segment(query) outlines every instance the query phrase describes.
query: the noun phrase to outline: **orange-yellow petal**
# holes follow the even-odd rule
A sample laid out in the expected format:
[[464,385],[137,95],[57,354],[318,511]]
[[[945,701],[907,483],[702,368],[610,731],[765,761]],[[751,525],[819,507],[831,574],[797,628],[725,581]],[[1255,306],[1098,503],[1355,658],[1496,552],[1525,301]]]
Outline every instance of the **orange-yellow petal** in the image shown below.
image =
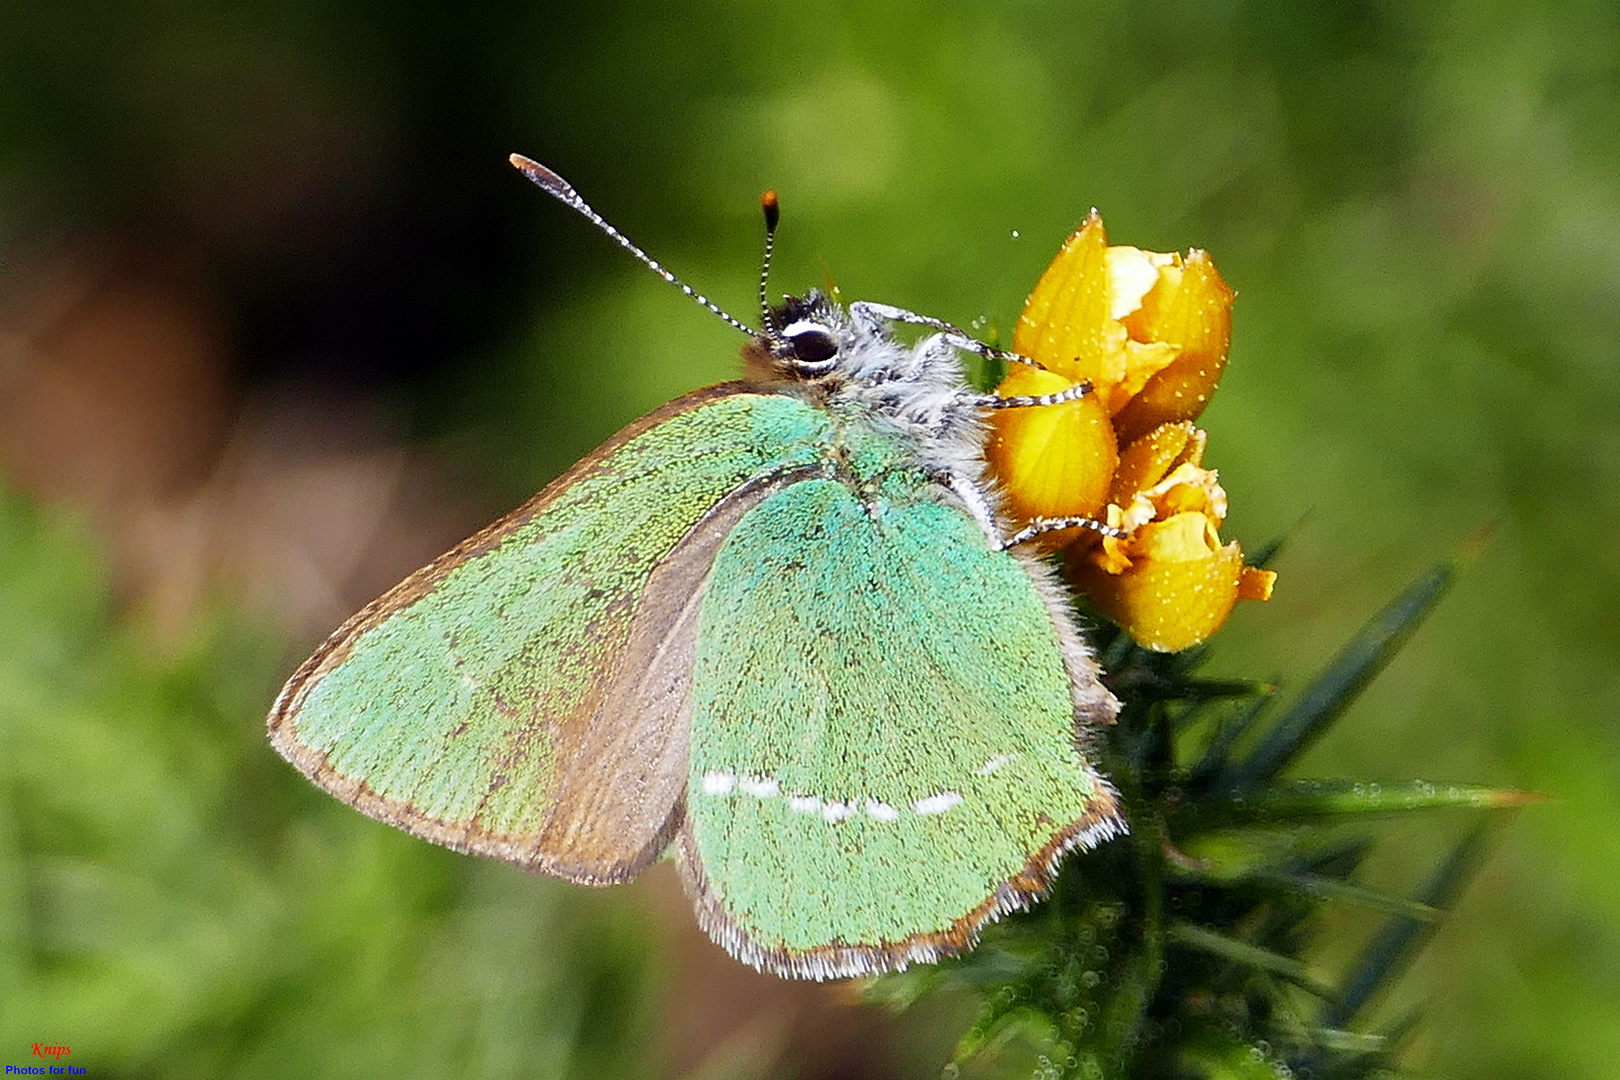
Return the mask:
[[1013,350],[1074,381],[1089,380],[1100,388],[1116,384],[1124,375],[1123,347],[1128,337],[1124,326],[1112,316],[1106,233],[1100,216],[1094,209],[1080,228],[1068,240],[1037,283],[1026,302],[1014,331]]
[[1144,500],[1127,511],[1111,502],[1105,509],[1103,522],[1115,529],[1122,530],[1128,535],[1122,538],[1092,534],[1079,538],[1066,556],[1072,569],[1082,560],[1088,560],[1096,567],[1109,574],[1122,574],[1132,566],[1130,551],[1130,535],[1140,523],[1151,520],[1152,507]]
[[1137,498],[1146,498],[1155,506],[1159,520],[1186,512],[1193,512],[1209,517],[1213,529],[1225,520],[1228,508],[1227,496],[1219,483],[1217,472],[1189,463],[1182,463],[1157,484],[1137,494]]
[[1243,600],[1268,601],[1271,597],[1278,574],[1274,571],[1245,566],[1242,571],[1238,584],[1238,599]]
[[1181,354],[1180,344],[1152,337],[1141,337],[1131,333],[1132,318],[1140,314],[1144,305],[1161,292],[1165,275],[1180,275],[1180,257],[1176,254],[1151,252],[1130,246],[1109,246],[1105,253],[1105,264],[1108,272],[1110,317],[1126,328],[1127,336],[1119,345],[1118,357],[1111,357],[1105,367],[1113,379],[1101,387],[1101,395],[1111,412],[1117,414],[1160,372],[1175,362]]
[[1127,505],[1136,494],[1157,484],[1178,465],[1186,462],[1201,464],[1206,436],[1189,422],[1163,425],[1122,449],[1109,500],[1122,506]]
[[[1089,395],[1060,405],[998,409],[991,417],[991,433],[985,454],[1001,487],[1007,512],[1021,522],[1043,517],[1096,516],[1103,510],[1119,456],[1109,415],[1096,399]],[[1075,384],[1057,373],[1026,367],[1013,368],[995,392],[1001,396],[1053,394],[1064,391]]]
[[1138,528],[1133,536],[1131,548],[1133,556],[1140,559],[1185,562],[1196,561],[1206,558],[1219,549],[1219,537],[1213,522],[1203,513],[1193,511],[1177,513],[1163,520],[1151,522]]
[[1245,570],[1239,545],[1234,542],[1196,559],[1143,558],[1122,574],[1110,574],[1085,558],[1071,561],[1071,572],[1077,585],[1103,613],[1122,627],[1137,643],[1157,651],[1179,651],[1204,641],[1223,624],[1239,597],[1239,582]]
[[[1110,317],[1125,323],[1129,332],[1134,317],[1141,319],[1144,304],[1163,291],[1160,287],[1166,273],[1177,270],[1181,259],[1177,254],[1152,252],[1126,245],[1108,246],[1105,257],[1110,289]],[[1132,333],[1133,339],[1140,342],[1164,340],[1160,337]]]
[[1132,342],[1165,343],[1175,348],[1177,356],[1148,377],[1130,401],[1117,411],[1116,423],[1121,441],[1129,442],[1163,423],[1194,419],[1203,411],[1224,370],[1231,338],[1231,307],[1234,296],[1205,252],[1194,250],[1179,264],[1159,267],[1159,282],[1143,296],[1141,307],[1123,318]]

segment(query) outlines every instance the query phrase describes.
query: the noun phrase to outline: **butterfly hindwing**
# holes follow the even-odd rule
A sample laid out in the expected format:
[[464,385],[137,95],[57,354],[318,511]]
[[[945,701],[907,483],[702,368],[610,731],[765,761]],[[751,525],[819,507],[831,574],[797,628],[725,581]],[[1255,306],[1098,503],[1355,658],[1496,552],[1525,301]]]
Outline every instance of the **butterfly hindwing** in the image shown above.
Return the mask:
[[1008,552],[991,550],[977,522],[958,507],[902,490],[894,498],[855,493],[839,480],[816,478],[775,491],[741,517],[714,561],[701,608],[693,673],[688,808],[678,842],[681,867],[707,930],[738,957],[777,973],[818,978],[867,973],[964,950],[985,921],[1038,895],[1063,851],[1102,839],[1122,826],[1112,791],[1085,756],[1076,724],[1107,721],[1115,709],[1040,567]]
[[340,628],[288,682],[270,717],[276,748],[317,783],[372,816],[439,843],[589,884],[624,880],[658,855],[675,827],[686,780],[687,688],[697,616],[696,593],[731,522],[769,494],[771,479],[813,462],[825,440],[825,417],[794,399],[726,384],[680,398],[628,428],[518,510],[405,580]]

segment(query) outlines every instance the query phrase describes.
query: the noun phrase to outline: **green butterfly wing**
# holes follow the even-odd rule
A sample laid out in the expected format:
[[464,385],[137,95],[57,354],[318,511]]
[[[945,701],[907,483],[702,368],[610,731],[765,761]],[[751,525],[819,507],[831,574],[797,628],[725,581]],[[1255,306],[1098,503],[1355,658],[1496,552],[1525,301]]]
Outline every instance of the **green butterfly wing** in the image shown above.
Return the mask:
[[777,974],[816,978],[863,974],[964,951],[986,921],[1041,894],[1062,853],[1123,830],[1113,792],[1085,756],[1081,732],[1116,711],[1042,566],[1020,556],[990,549],[976,521],[959,508],[936,502],[921,486],[856,493],[841,480],[817,478],[780,488],[741,516],[714,559],[699,617],[692,691],[687,817],[677,838],[679,864],[706,930],[736,956]]
[[731,522],[768,495],[771,480],[817,461],[828,438],[826,416],[797,400],[726,384],[680,398],[631,426],[513,513],[410,577],[345,623],[294,675],[276,702],[268,723],[275,747],[312,780],[362,811],[429,840],[583,883],[602,884],[630,878],[662,851],[678,825],[686,781],[688,683],[701,583]]

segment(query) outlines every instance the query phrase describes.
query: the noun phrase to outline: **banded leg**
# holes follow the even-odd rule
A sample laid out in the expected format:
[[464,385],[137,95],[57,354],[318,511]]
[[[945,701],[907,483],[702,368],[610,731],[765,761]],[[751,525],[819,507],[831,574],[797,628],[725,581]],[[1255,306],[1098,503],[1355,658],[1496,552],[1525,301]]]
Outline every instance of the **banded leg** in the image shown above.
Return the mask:
[[947,321],[886,304],[866,301],[854,301],[848,307],[853,316],[875,322],[901,323],[927,327],[941,332],[947,344],[982,357],[1044,369],[1039,363],[1021,354],[991,346],[974,338]]
[[1092,393],[1095,387],[1087,381],[1076,384],[1056,393],[1037,395],[1014,395],[1003,397],[992,394],[972,395],[973,403],[982,408],[992,409],[1038,407],[1061,404],[1079,399]]
[[1030,541],[1046,533],[1076,528],[1084,528],[1104,536],[1119,539],[1126,539],[1131,533],[1091,518],[1077,517],[1036,519],[1019,531],[1001,542],[1003,548],[1010,548]]
[[946,487],[958,497],[980,526],[993,549],[1000,550],[1003,545],[995,513],[988,498],[978,484],[963,474],[947,472],[936,476],[936,481]]

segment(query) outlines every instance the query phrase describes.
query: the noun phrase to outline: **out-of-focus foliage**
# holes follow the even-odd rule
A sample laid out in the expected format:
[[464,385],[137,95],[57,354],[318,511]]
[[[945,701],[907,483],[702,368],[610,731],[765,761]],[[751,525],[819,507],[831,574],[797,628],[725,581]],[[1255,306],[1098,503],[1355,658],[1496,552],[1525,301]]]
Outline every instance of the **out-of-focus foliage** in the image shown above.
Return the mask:
[[[31,258],[65,238],[134,237],[192,268],[223,315],[253,386],[284,385],[287,371],[389,386],[417,431],[439,437],[513,503],[632,417],[685,389],[733,374],[736,339],[511,173],[504,155],[517,149],[555,166],[627,233],[743,318],[751,315],[760,188],[783,193],[777,287],[796,291],[832,276],[846,295],[900,304],[1004,335],[1056,244],[1096,205],[1118,244],[1211,251],[1236,293],[1232,367],[1201,425],[1211,431],[1235,513],[1223,531],[1252,545],[1306,518],[1280,565],[1288,583],[1270,604],[1242,609],[1216,638],[1207,673],[1298,677],[1315,668],[1382,598],[1486,521],[1498,535],[1415,642],[1301,763],[1302,772],[1404,781],[1421,774],[1545,792],[1557,800],[1517,820],[1390,1005],[1427,1004],[1411,1059],[1435,1075],[1604,1077],[1620,1062],[1620,727],[1620,377],[1620,14],[1611,2],[1380,4],[1099,2],[617,5],[411,5],[253,0],[235,4],[29,1],[0,9],[0,300],[14,301]],[[614,902],[488,871],[461,886],[457,861],[371,827],[300,787],[259,742],[259,716],[281,671],[261,652],[205,628],[178,675],[127,638],[108,646],[89,572],[73,563],[40,579],[18,642],[42,641],[32,623],[78,627],[64,670],[15,645],[0,664],[5,716],[23,715],[19,686],[54,697],[38,726],[5,728],[7,851],[23,821],[45,829],[43,854],[122,886],[82,920],[77,965],[169,973],[170,1031],[250,1031],[272,1046],[270,998],[210,993],[213,949],[241,948],[275,971],[325,948],[307,983],[276,982],[292,998],[333,1002],[332,1032],[286,1036],[317,1072],[325,1034],[367,1043],[366,1060],[387,1060],[393,1032],[428,1038],[398,1011],[395,974],[439,936],[377,933],[391,950],[371,959],[349,937],[392,918],[477,928],[464,899],[490,889],[534,946],[512,952],[552,955],[545,920]],[[7,994],[0,1020],[14,1041],[13,1017],[122,1016],[103,1037],[135,1054],[166,1052],[95,978],[61,977],[52,996]],[[156,867],[220,896],[272,896],[241,924],[260,949],[168,902]],[[1443,854],[1442,839],[1418,833],[1368,863],[1370,883],[1402,892]],[[105,935],[122,918],[144,939],[224,931],[150,965]],[[106,757],[79,777],[49,760],[82,711],[81,751]],[[326,862],[265,841],[290,829],[339,837]],[[627,938],[594,935],[579,970],[620,971]],[[39,889],[32,875],[3,875],[4,904],[40,920],[58,907],[16,907]],[[349,921],[332,912],[358,881],[387,914]],[[18,428],[5,406],[16,367],[0,341],[0,444]],[[1347,970],[1360,939],[1326,934],[1319,964]],[[270,932],[302,903],[327,936]],[[555,987],[576,960],[532,960],[532,977]],[[515,1003],[559,1024],[537,991]],[[238,798],[258,826],[225,825]],[[6,942],[27,937],[8,913]]]
[[62,1061],[94,1075],[256,1077],[631,1076],[646,1067],[650,958],[624,904],[605,898],[582,918],[582,898],[558,883],[464,860],[371,823],[288,778],[254,721],[275,681],[277,649],[236,623],[210,619],[178,658],[159,659],[138,632],[113,628],[100,576],[82,537],[0,493],[0,953],[0,1043],[8,1063],[27,1064],[32,1043],[69,1046]]

